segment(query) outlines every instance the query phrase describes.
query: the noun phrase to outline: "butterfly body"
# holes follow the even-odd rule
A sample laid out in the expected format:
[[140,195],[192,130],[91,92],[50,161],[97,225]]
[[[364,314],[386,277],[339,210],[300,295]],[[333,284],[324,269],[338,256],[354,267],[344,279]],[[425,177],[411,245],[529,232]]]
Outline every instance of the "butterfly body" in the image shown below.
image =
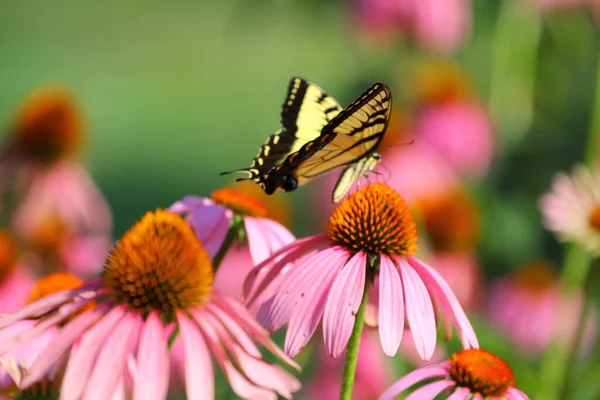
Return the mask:
[[351,166],[367,158],[369,163],[361,163],[361,168],[352,168],[352,174],[344,182],[350,184],[344,194],[348,191],[350,186],[361,176],[379,160],[381,156],[373,157],[388,125],[391,109],[391,91],[385,84],[376,83],[349,106],[344,109],[332,97],[317,86],[300,78],[293,78],[288,88],[288,94],[282,110],[282,129],[269,137],[252,162],[251,167],[232,171],[246,173],[247,176],[236,180],[255,180],[268,195],[278,189],[292,191],[318,176],[338,167]]

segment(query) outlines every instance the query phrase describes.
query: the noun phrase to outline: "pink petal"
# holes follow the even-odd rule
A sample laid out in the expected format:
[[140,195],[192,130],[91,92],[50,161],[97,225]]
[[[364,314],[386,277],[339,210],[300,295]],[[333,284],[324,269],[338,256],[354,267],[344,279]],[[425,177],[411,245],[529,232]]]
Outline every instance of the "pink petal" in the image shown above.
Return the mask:
[[355,316],[358,310],[365,290],[366,262],[366,254],[362,252],[358,252],[351,258],[341,270],[335,279],[330,289],[324,311],[323,320],[323,330],[325,346],[330,355],[337,358],[345,349],[353,329],[355,321]]
[[230,361],[228,356],[224,351],[221,344],[221,339],[211,323],[211,317],[201,310],[195,310],[194,317],[199,326],[204,333],[207,341],[218,363],[225,374],[234,392],[239,396],[246,399],[271,399],[276,400],[277,396],[274,392],[259,387],[248,381],[244,375],[240,373]]
[[465,387],[461,387],[453,391],[447,398],[447,400],[466,400],[470,398],[471,392],[469,388]]
[[146,320],[142,329],[138,353],[138,376],[135,382],[133,398],[139,399],[153,399],[160,400],[166,398],[168,389],[169,368],[169,364],[166,333],[163,325],[157,313],[153,311],[149,315]]
[[307,292],[311,289],[310,282],[314,281],[315,274],[319,274],[324,265],[327,265],[332,257],[337,257],[339,253],[339,248],[334,247],[316,251],[309,254],[299,259],[285,275],[284,283],[282,285],[274,296],[271,302],[263,304],[259,310],[257,317],[258,322],[272,332],[282,327],[284,323],[289,320],[295,308],[304,298]]
[[264,218],[256,218],[245,216],[244,223],[251,255],[255,265],[263,261],[276,251],[295,240],[293,234],[277,222]]
[[438,364],[424,367],[413,371],[409,373],[396,382],[381,395],[379,400],[391,400],[403,391],[417,383],[422,381],[434,378],[447,378],[449,375],[448,369],[450,365],[449,361]]
[[[405,400],[414,400],[433,399],[439,394],[443,391],[449,388],[456,386],[456,382],[449,380],[442,380],[430,383],[429,383],[417,389],[407,396]],[[461,398],[466,400],[465,395]],[[450,397],[446,398],[450,400]]]
[[439,303],[445,317],[452,321],[459,331],[464,348],[472,347],[476,348],[480,347],[475,333],[458,300],[448,285],[438,272],[426,264],[411,255],[408,259],[409,264],[414,268],[433,295],[435,300]]
[[300,372],[300,366],[285,354],[270,338],[269,333],[256,322],[250,315],[247,309],[240,303],[233,299],[213,293],[213,302],[234,318],[236,322],[258,342],[282,360]]
[[125,309],[122,305],[111,310],[93,326],[82,336],[81,340],[76,343],[71,352],[62,385],[61,400],[75,400],[80,398],[88,381],[98,354],[105,342],[108,335],[124,316]]
[[404,301],[402,285],[398,270],[391,260],[387,256],[383,255],[381,257],[379,277],[379,331],[380,339],[383,350],[386,355],[391,357],[395,355],[399,347],[402,337],[404,329]]
[[274,390],[286,398],[290,398],[292,392],[298,390],[301,386],[299,381],[289,374],[278,367],[267,363],[261,359],[261,355],[255,356],[254,357],[247,353],[234,342],[228,333],[214,316],[207,313],[203,316],[203,321],[209,320],[213,329],[217,334],[225,348],[239,366],[244,375],[252,382],[262,387]]
[[307,290],[305,296],[300,299],[294,312],[290,319],[286,334],[285,345],[285,352],[292,357],[296,355],[312,336],[320,321],[323,313],[330,287],[334,279],[347,261],[348,253],[337,246],[335,246],[327,262],[323,262],[320,271],[312,275],[311,280],[306,284]]
[[223,206],[214,204],[216,205],[205,206],[190,210],[190,225],[193,227],[197,237],[209,254],[212,259],[215,256],[221,247],[226,237],[231,219],[233,214]]
[[132,344],[139,334],[142,321],[139,315],[134,312],[128,312],[116,327],[107,339],[105,344],[99,353],[89,380],[86,386],[86,390],[83,397],[87,400],[103,400],[110,397],[115,391],[119,382],[123,375],[128,357],[128,353],[132,351]]
[[188,400],[210,400],[214,399],[214,375],[212,362],[210,353],[204,338],[196,324],[185,315],[178,312],[177,319],[185,351],[185,376],[186,392]]
[[399,266],[399,270],[403,283],[406,306],[406,313],[408,322],[413,335],[414,344],[420,357],[425,361],[430,359],[435,349],[436,341],[436,328],[435,317],[432,302],[424,284],[418,275],[406,261],[399,257],[394,257]]
[[23,388],[27,387],[37,381],[49,371],[52,364],[58,360],[72,345],[75,340],[92,324],[101,316],[101,310],[95,309],[81,314],[67,324],[60,331],[48,346],[48,348],[42,352],[34,363],[28,370],[28,373],[23,380],[22,385]]
[[267,287],[277,278],[284,267],[307,251],[330,240],[325,235],[317,235],[297,240],[274,253],[273,255],[258,265],[248,274],[244,283],[244,293],[247,305],[249,308],[259,295],[265,291]]
[[525,393],[520,390],[516,388],[511,388],[506,392],[505,397],[510,400],[529,400],[529,398]]

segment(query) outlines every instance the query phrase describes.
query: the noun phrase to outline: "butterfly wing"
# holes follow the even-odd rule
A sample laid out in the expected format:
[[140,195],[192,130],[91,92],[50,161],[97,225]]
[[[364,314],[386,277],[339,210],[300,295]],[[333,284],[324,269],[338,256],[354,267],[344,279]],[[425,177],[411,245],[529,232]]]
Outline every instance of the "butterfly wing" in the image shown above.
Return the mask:
[[285,160],[264,178],[270,187],[285,187],[285,182],[290,180],[290,174],[296,181],[296,186],[301,186],[315,177],[341,166],[351,164],[371,155],[375,152],[387,128],[391,112],[392,100],[391,91],[387,85],[380,83],[376,83],[347,108],[342,111],[325,126],[320,136],[302,146],[300,150],[289,155]]
[[341,199],[345,197],[355,183],[363,176],[367,173],[373,171],[376,166],[381,160],[381,155],[378,153],[373,153],[369,156],[365,157],[346,167],[340,176],[334,188],[332,195],[332,201],[337,204]]
[[240,178],[236,180],[250,180],[259,181],[262,176],[283,161],[289,155],[299,150],[308,142],[320,136],[322,130],[342,109],[338,102],[331,96],[318,86],[306,80],[299,78],[292,78],[289,84],[286,99],[281,110],[281,129],[269,137],[252,161],[250,167],[221,173],[226,174],[234,172],[246,173],[245,177]]

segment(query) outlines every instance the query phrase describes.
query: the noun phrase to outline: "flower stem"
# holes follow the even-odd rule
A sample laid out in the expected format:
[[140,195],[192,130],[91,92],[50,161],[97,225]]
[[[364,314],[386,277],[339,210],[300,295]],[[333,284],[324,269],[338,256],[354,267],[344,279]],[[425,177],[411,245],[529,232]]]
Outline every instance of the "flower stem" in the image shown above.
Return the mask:
[[213,259],[213,268],[215,273],[230,248],[239,236],[239,229],[240,223],[243,224],[243,220],[236,215],[235,215],[231,221],[227,234],[219,250]]
[[361,336],[364,324],[365,311],[368,297],[368,285],[366,279],[362,299],[358,310],[355,316],[355,322],[348,344],[341,391],[340,396],[340,400],[350,400],[352,396],[354,382],[359,350]]

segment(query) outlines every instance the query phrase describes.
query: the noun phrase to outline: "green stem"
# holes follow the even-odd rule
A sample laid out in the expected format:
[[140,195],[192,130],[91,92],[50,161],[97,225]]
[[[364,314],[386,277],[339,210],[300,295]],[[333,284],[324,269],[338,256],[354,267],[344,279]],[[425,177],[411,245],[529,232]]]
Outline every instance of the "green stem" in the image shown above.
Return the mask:
[[238,229],[240,221],[238,221],[239,217],[236,215],[232,219],[226,236],[222,245],[217,253],[213,259],[213,266],[215,273],[225,256],[231,247],[238,237]]
[[171,349],[174,343],[180,332],[179,325],[177,325],[175,330],[173,332],[169,338],[168,343],[168,349]]
[[340,396],[340,400],[351,400],[352,395],[359,349],[361,336],[364,324],[365,311],[368,297],[368,284],[366,279],[362,299],[358,310],[355,316],[355,323],[348,343],[342,386]]

